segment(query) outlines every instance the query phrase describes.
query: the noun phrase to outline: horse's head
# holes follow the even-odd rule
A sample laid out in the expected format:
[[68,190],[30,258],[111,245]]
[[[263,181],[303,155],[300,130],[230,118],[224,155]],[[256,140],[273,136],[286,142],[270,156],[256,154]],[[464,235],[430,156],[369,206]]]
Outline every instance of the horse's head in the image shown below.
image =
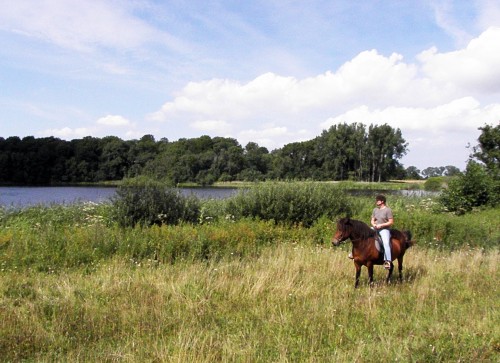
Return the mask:
[[343,242],[349,238],[351,233],[350,223],[350,219],[348,218],[341,218],[337,223],[337,228],[335,233],[333,237],[332,238],[332,242],[333,246],[338,246]]

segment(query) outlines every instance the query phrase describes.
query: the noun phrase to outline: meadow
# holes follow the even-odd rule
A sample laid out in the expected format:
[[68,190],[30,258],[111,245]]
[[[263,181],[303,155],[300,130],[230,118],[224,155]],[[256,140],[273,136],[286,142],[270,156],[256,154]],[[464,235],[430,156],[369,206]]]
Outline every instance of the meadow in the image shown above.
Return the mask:
[[[350,244],[333,249],[329,241],[335,227],[335,215],[319,217],[312,225],[290,224],[257,218],[228,216],[226,202],[206,201],[198,223],[124,227],[113,221],[113,213],[109,205],[41,206],[14,211],[0,210],[0,349],[2,361],[157,362],[360,362],[387,361],[420,362],[493,362],[499,360],[500,346],[498,273],[500,231],[499,209],[485,209],[463,216],[437,212],[433,198],[415,197],[391,197],[390,204],[397,216],[397,228],[411,229],[417,243],[405,256],[404,282],[383,284],[385,273],[381,267],[375,269],[376,286],[369,288],[364,268],[360,288],[354,289],[354,268],[347,256]],[[366,221],[373,206],[370,197],[346,198],[353,217]]]

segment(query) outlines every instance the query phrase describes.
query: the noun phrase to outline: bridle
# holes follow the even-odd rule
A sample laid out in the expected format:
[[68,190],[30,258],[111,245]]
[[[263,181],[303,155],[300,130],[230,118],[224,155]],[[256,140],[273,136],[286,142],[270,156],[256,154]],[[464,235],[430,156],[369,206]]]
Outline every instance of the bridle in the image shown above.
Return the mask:
[[337,246],[346,241],[349,237],[350,236],[344,236],[345,230],[345,228],[342,228],[342,234],[341,232],[340,238],[334,238],[332,241],[332,243],[336,246]]

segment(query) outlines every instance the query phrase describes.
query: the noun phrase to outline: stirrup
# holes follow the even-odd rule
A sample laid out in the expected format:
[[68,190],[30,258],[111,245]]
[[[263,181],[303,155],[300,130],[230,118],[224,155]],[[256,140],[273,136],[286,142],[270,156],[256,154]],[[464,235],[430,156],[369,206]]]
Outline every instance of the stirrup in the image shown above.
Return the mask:
[[391,268],[391,262],[389,261],[385,261],[384,264],[384,268],[388,270]]
[[352,252],[351,251],[348,255],[349,260],[350,259],[354,259]]

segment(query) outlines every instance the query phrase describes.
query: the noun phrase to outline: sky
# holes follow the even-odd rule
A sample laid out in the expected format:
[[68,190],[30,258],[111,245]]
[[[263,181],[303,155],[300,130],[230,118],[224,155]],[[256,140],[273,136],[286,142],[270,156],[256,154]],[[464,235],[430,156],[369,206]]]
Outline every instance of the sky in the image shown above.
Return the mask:
[[414,166],[420,169],[452,165],[463,170],[481,132],[480,127],[499,124],[500,118],[500,0],[307,0],[232,0],[0,0],[0,137],[55,137],[66,140],[94,137],[117,136],[124,140],[139,139],[146,134],[172,141],[205,135],[236,138],[243,147],[249,142],[255,142],[271,151],[289,143],[311,140],[335,124],[357,122],[367,126],[387,124],[401,132],[408,145],[408,152],[400,161],[405,167]]

